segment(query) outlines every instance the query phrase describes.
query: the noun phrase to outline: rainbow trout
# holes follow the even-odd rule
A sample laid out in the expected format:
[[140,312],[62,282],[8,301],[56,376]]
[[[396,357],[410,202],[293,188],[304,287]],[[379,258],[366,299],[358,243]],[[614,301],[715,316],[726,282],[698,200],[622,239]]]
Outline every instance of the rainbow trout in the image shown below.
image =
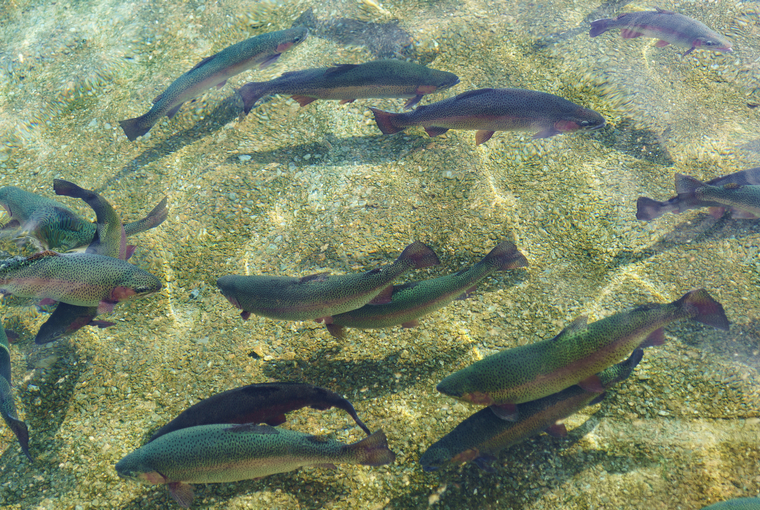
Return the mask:
[[145,114],[136,118],[124,120],[119,122],[129,140],[132,141],[148,132],[165,114],[170,120],[185,102],[192,100],[214,86],[221,88],[229,78],[257,66],[263,68],[275,62],[282,53],[302,42],[307,37],[308,31],[304,26],[264,34],[253,37],[228,47],[210,57],[204,59],[177,79],[163,92],[153,100],[154,106]]
[[[5,208],[11,219],[2,229],[7,230],[20,228],[20,233],[16,236],[18,240],[26,235],[31,236],[37,246],[44,250],[68,251],[90,245],[97,230],[97,225],[82,218],[73,211],[57,201],[28,192],[16,187],[9,186],[0,188],[0,204]],[[144,219],[123,225],[127,237],[160,225],[168,216],[165,197]]]
[[123,260],[100,255],[83,253],[63,254],[47,251],[27,257],[18,256],[0,261],[0,293],[11,294],[21,297],[47,299],[85,307],[97,307],[99,313],[111,312],[116,303],[153,294],[161,289],[161,282],[153,275]]
[[[585,390],[575,384],[559,392],[539,399],[518,405],[519,421],[515,422],[502,420],[488,409],[482,409],[462,422],[452,431],[427,449],[419,461],[425,471],[434,471],[448,464],[455,464],[472,461],[484,470],[493,472],[491,465],[499,451],[516,444],[543,431],[557,437],[567,436],[566,426],[557,422],[588,406],[600,402],[605,395]],[[637,348],[626,361],[608,368],[598,374],[602,387],[606,390],[627,378],[642,359],[643,350]]]
[[598,129],[604,126],[605,120],[600,114],[552,94],[522,89],[495,89],[487,88],[465,92],[454,97],[424,106],[407,113],[392,113],[372,108],[378,128],[385,134],[396,133],[409,126],[422,126],[430,137],[445,133],[450,129],[476,130],[476,146],[490,139],[496,131],[538,131],[532,138],[546,138],[562,133],[580,130]]
[[341,463],[377,466],[389,464],[395,460],[395,454],[388,449],[385,433],[380,430],[360,441],[349,445],[321,436],[310,435],[285,429],[279,429],[266,425],[225,425],[215,424],[181,429],[162,436],[129,454],[115,465],[119,477],[155,484],[167,484],[171,495],[184,508],[189,507],[194,497],[190,483],[220,483],[251,479],[289,471],[308,466],[330,466],[334,463]]
[[716,503],[705,507],[701,510],[760,510],[760,498],[738,498]]
[[[120,218],[109,202],[96,193],[82,188],[73,183],[55,178],[54,187],[56,194],[80,198],[93,208],[97,218],[95,235],[84,253],[90,253],[127,260],[135,247],[127,247],[125,231]],[[62,303],[58,303],[57,307],[48,319],[40,328],[35,338],[35,344],[45,344],[74,333],[86,325],[91,325],[104,328],[115,324],[113,322],[94,320],[98,313],[98,307],[86,307]]]
[[223,424],[265,423],[272,426],[283,424],[286,420],[285,413],[299,409],[307,406],[319,410],[325,410],[336,407],[347,412],[362,429],[370,436],[371,432],[359,418],[350,402],[336,393],[312,385],[300,383],[276,382],[248,385],[216,394],[193,405],[154,433],[150,441],[176,430],[202,425]]
[[418,318],[441,308],[455,300],[465,298],[473,291],[478,283],[494,272],[528,266],[526,259],[512,242],[507,241],[500,244],[475,265],[456,273],[433,279],[394,286],[390,302],[385,304],[368,304],[358,309],[332,316],[332,323],[326,326],[333,336],[341,338],[345,327],[368,329],[384,328],[399,325],[405,328],[417,327]]
[[8,340],[4,329],[0,323],[0,414],[5,422],[17,438],[22,450],[29,460],[33,461],[28,448],[29,436],[27,425],[18,418],[11,386],[11,363]]
[[242,310],[241,316],[245,321],[252,314],[283,320],[315,320],[329,324],[333,315],[359,308],[370,302],[387,303],[391,300],[392,281],[407,271],[439,264],[438,256],[419,240],[406,247],[393,264],[359,274],[329,276],[326,272],[298,278],[292,277],[226,275],[218,279],[217,284],[223,294],[233,306]]
[[[746,213],[741,207],[732,205],[726,201],[721,202],[718,198],[743,196],[747,191],[734,194],[734,191],[748,188],[757,190],[760,183],[760,167],[757,167],[716,178],[701,184],[698,188],[704,188],[700,196],[696,193],[696,189],[686,192],[689,188],[688,182],[693,182],[697,180],[676,173],[676,187],[678,195],[663,202],[656,201],[647,197],[639,197],[637,203],[637,220],[653,220],[668,212],[678,214],[687,210],[702,207],[720,208],[720,211],[715,211],[717,215],[723,214],[723,208],[728,207],[735,218],[747,218]],[[679,182],[681,187],[679,192]]]
[[595,37],[602,34],[611,29],[621,29],[621,36],[626,39],[644,36],[658,39],[656,47],[663,47],[670,44],[688,49],[682,56],[686,56],[696,49],[704,49],[722,52],[732,52],[732,47],[729,41],[700,22],[687,16],[670,11],[656,8],[656,11],[633,12],[621,14],[615,19],[601,19],[591,22],[590,37]]
[[459,83],[459,79],[455,74],[428,68],[422,65],[400,60],[378,60],[357,65],[353,64],[338,64],[327,68],[309,69],[285,73],[273,80],[266,82],[252,82],[246,84],[237,91],[243,99],[245,114],[249,112],[260,98],[266,95],[279,94],[291,95],[302,107],[318,99],[339,100],[341,105],[362,98],[410,98],[404,106],[408,109],[417,104],[424,95],[447,89]]
[[576,384],[589,391],[603,392],[603,387],[597,374],[623,359],[636,348],[662,344],[664,340],[663,327],[674,321],[690,319],[728,331],[729,324],[721,304],[716,301],[703,289],[687,292],[682,298],[668,304],[652,303],[588,324],[585,316],[578,318],[553,338],[505,350],[485,358],[443,379],[437,386],[437,390],[453,398],[478,405],[487,405],[503,419],[513,420],[517,418],[517,404],[544,397]]

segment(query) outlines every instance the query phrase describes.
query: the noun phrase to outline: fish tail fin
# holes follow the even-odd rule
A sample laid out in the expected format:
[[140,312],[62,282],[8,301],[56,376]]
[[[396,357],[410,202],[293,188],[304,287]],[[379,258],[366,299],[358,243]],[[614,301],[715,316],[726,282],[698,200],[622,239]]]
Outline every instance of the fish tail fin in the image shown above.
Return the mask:
[[148,230],[157,226],[164,222],[168,216],[167,199],[165,196],[143,219],[133,222],[124,225],[125,233],[128,237],[129,236]]
[[387,440],[385,434],[381,429],[361,440],[345,447],[348,451],[352,453],[357,464],[372,466],[378,466],[390,464],[394,461],[396,456],[388,447]]
[[399,115],[374,108],[370,108],[374,115],[378,128],[385,134],[392,134],[400,131],[404,128],[394,125],[393,118]]
[[145,125],[144,116],[118,121],[129,141],[133,141],[137,138],[146,134],[151,128],[152,124]]
[[722,305],[708,294],[705,289],[699,289],[689,292],[673,303],[680,308],[684,308],[691,313],[691,318],[698,322],[715,327],[722,330],[729,330],[729,322],[726,316]]
[[609,19],[600,19],[591,22],[591,28],[589,34],[590,37],[595,37],[600,35],[606,32],[609,28],[609,22],[613,20]]
[[406,247],[398,258],[401,261],[411,261],[414,268],[419,269],[440,264],[440,261],[438,257],[432,249],[420,241],[415,241]]
[[495,267],[500,271],[518,268],[528,266],[528,262],[524,255],[518,250],[515,244],[510,241],[506,241],[499,244],[484,257],[483,261]]
[[94,192],[85,189],[69,181],[58,179],[54,179],[54,190],[57,195],[67,196],[75,198],[79,198],[85,201],[93,199],[98,196]]
[[266,82],[250,82],[243,85],[237,92],[243,101],[244,107],[243,107],[245,114],[248,114],[255,105],[257,101],[267,94]]
[[23,452],[31,463],[33,459],[29,451],[29,435],[28,428],[25,422],[20,420],[9,417],[6,417],[6,422],[16,436]]
[[683,195],[687,195],[692,198],[695,194],[695,191],[700,188],[705,186],[705,184],[695,178],[678,173],[675,173],[675,181],[676,191],[680,198]]
[[649,221],[660,217],[667,209],[667,202],[659,202],[647,197],[638,197],[637,204],[637,209],[636,218],[639,220]]

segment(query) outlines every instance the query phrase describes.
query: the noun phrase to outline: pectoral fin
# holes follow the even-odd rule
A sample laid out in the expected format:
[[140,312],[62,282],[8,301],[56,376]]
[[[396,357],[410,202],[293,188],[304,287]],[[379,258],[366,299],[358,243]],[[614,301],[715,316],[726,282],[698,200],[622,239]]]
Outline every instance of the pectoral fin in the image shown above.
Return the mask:
[[553,437],[567,437],[567,430],[564,424],[556,423],[550,426],[545,429],[545,432]]
[[191,506],[194,496],[193,489],[189,484],[182,482],[174,482],[167,485],[168,486],[170,493],[173,498],[182,508],[188,508]]
[[598,375],[593,375],[579,382],[578,386],[589,392],[598,393],[604,393],[604,388]]
[[476,133],[476,145],[479,145],[487,141],[492,137],[495,132],[494,131],[484,130],[478,130]]
[[656,44],[655,45],[656,47],[661,48],[666,46],[670,44],[670,43],[664,40],[658,40]]
[[491,405],[490,408],[496,416],[503,420],[508,421],[517,421],[519,413],[516,404],[508,403],[504,404],[496,405]]

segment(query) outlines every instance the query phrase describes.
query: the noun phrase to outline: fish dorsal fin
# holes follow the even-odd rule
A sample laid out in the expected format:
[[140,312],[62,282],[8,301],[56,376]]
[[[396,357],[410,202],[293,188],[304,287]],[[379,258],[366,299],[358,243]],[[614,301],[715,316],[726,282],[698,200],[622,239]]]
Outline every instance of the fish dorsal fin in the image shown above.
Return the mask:
[[46,251],[39,252],[28,257],[27,257],[26,261],[29,262],[51,256],[61,256],[61,254],[50,250],[46,250]]
[[225,429],[226,432],[235,433],[260,434],[279,434],[279,431],[275,427],[267,425],[260,425],[252,423],[237,425]]
[[332,440],[328,437],[323,435],[312,435],[305,438],[310,442],[311,442],[319,444],[327,443],[331,441]]
[[211,61],[215,56],[216,55],[212,55],[203,59],[194,66],[190,71],[197,69],[205,65]]
[[556,335],[553,340],[557,340],[565,335],[571,334],[586,328],[588,316],[582,315],[577,318]]
[[325,71],[325,75],[331,75],[340,74],[352,70],[359,65],[355,64],[333,64],[333,66],[329,68]]
[[298,283],[316,283],[325,281],[330,273],[331,272],[323,272],[301,277]]
[[489,88],[485,88],[483,89],[479,89],[465,92],[455,96],[454,100],[461,100],[466,99],[480,95],[486,93],[493,91],[495,89]]
[[658,7],[655,7],[657,13],[662,14],[675,14],[675,12],[673,11],[662,9]]

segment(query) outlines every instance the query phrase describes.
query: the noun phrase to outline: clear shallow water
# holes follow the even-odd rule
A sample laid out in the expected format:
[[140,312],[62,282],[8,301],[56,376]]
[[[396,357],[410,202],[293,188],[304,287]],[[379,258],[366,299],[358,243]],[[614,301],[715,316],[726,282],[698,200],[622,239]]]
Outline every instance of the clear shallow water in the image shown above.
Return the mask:
[[[411,47],[394,31],[385,45],[359,46],[344,38],[312,36],[269,69],[241,74],[155,126],[148,137],[128,143],[117,121],[147,112],[151,99],[201,59],[251,35],[289,27],[309,6],[320,23],[336,16],[388,21],[350,2],[264,4],[231,2],[104,2],[9,2],[0,7],[0,182],[53,197],[52,178],[61,177],[102,192],[128,222],[140,218],[167,195],[171,214],[162,226],[136,237],[135,263],[161,277],[166,286],[158,296],[118,306],[109,318],[119,325],[103,330],[85,329],[61,343],[38,349],[31,340],[45,317],[31,303],[7,299],[2,305],[4,326],[22,335],[11,348],[17,407],[30,428],[34,465],[27,462],[7,427],[0,428],[0,500],[6,508],[178,508],[163,488],[120,481],[112,465],[194,401],[230,387],[271,380],[301,380],[345,394],[371,429],[383,428],[398,459],[388,468],[340,466],[338,470],[311,469],[232,484],[196,485],[195,508],[446,508],[697,508],[730,497],[756,495],[760,489],[758,408],[760,236],[758,221],[714,219],[704,209],[642,223],[634,218],[639,195],[662,200],[672,197],[675,172],[708,179],[759,165],[757,94],[760,33],[757,2],[676,2],[659,5],[694,17],[733,39],[733,54],[698,51],[683,59],[675,47],[655,48],[651,39],[622,40],[617,30],[590,40],[584,20],[615,15],[624,4],[495,2],[390,2],[382,4],[416,43]],[[498,350],[551,337],[580,314],[596,320],[641,303],[669,301],[702,286],[723,304],[732,326],[727,333],[685,321],[666,328],[667,344],[648,350],[639,368],[602,403],[568,419],[569,439],[540,436],[502,452],[495,476],[471,466],[424,474],[417,463],[420,453],[475,410],[436,393],[435,384],[448,374]],[[529,133],[499,133],[477,148],[471,130],[430,138],[418,127],[395,136],[380,135],[367,106],[399,111],[404,100],[359,100],[344,107],[324,100],[302,108],[286,97],[273,98],[241,120],[232,88],[291,70],[370,60],[392,51],[460,76],[460,85],[424,100],[424,104],[480,87],[521,87],[553,93],[602,113],[610,126],[598,132],[532,140]],[[333,340],[321,325],[256,318],[244,322],[215,288],[216,277],[233,273],[305,275],[327,270],[340,274],[370,269],[391,261],[415,238],[428,243],[441,257],[441,266],[409,275],[411,280],[446,274],[472,265],[501,240],[512,239],[529,260],[530,268],[491,276],[470,300],[456,302],[409,330],[350,331],[346,340]],[[286,426],[350,442],[363,435],[340,410],[295,412]],[[91,217],[90,211],[71,199],[65,203]]]

